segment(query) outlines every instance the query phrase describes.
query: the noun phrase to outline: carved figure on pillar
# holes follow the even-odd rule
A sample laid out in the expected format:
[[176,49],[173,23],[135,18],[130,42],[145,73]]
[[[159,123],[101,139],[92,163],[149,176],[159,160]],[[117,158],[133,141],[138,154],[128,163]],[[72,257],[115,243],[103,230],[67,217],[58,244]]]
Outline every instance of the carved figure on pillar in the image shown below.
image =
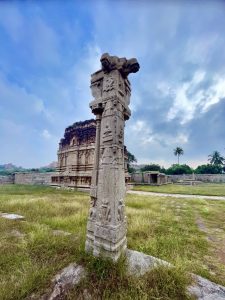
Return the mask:
[[116,57],[106,53],[101,56],[101,62],[102,68],[98,71],[91,75],[91,88],[94,99],[90,104],[92,111],[96,116],[96,136],[94,166],[90,193],[91,203],[87,227],[87,234],[85,247],[87,252],[91,252],[96,256],[102,255],[117,260],[126,248],[127,244],[126,234],[127,226],[124,208],[125,186],[124,159],[124,131],[125,121],[129,119],[131,113],[129,107],[131,90],[129,81],[127,77],[131,73],[136,73],[140,68],[136,58],[129,59]]

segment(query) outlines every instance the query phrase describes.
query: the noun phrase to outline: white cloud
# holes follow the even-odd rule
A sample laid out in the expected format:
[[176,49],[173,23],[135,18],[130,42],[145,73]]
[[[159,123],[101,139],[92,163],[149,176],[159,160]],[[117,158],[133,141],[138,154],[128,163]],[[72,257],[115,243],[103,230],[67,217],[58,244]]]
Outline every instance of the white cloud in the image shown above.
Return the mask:
[[213,83],[206,92],[207,96],[207,101],[205,101],[202,105],[202,112],[204,113],[208,111],[212,105],[213,105],[225,99],[225,73],[223,77],[216,76],[214,79],[214,85]]
[[41,135],[44,139],[49,140],[52,136],[47,129],[44,129],[41,134]]
[[[204,79],[206,74],[203,70],[199,70],[195,72],[191,81],[183,83],[183,84],[177,87],[173,88],[174,93],[170,94],[168,89],[167,96],[173,95],[173,103],[167,114],[167,120],[171,121],[176,118],[180,118],[180,124],[183,125],[190,121],[195,117],[197,113],[205,113],[212,105],[217,103],[221,101],[225,96],[225,74],[222,76],[215,76],[212,81],[211,85],[203,88],[198,86]],[[159,85],[159,89],[163,85]],[[167,90],[164,90],[165,94]]]
[[54,121],[53,113],[49,111],[44,104],[44,101],[41,99],[36,99],[34,102],[34,111],[39,114],[43,114],[49,122],[53,123]]

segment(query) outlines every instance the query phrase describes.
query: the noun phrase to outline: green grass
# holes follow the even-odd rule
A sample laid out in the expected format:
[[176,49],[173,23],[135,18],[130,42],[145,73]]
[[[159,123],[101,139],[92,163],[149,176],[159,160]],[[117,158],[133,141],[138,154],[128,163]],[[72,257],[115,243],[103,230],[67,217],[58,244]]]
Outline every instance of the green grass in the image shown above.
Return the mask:
[[225,196],[225,184],[221,183],[217,184],[209,183],[203,183],[205,184],[195,185],[194,186],[188,185],[181,185],[171,184],[159,186],[142,185],[138,185],[134,186],[133,190],[140,191],[153,192],[164,193],[181,194],[200,195],[221,196]]
[[[225,245],[225,227],[224,223],[225,211],[225,202],[194,199],[165,198],[148,196],[128,195],[126,199],[126,208],[128,223],[128,247],[166,260],[174,264],[175,268],[170,269],[166,268],[155,269],[139,279],[126,275],[125,268],[126,262],[122,259],[115,265],[108,261],[91,258],[85,254],[84,249],[87,216],[89,207],[89,198],[88,194],[72,191],[58,190],[47,187],[10,185],[12,186],[0,186],[0,212],[16,213],[25,216],[25,221],[14,221],[0,218],[0,300],[25,299],[34,293],[39,296],[51,284],[51,280],[58,271],[72,262],[82,263],[88,271],[87,278],[80,283],[67,297],[67,299],[83,299],[84,289],[97,299],[189,299],[185,292],[185,287],[191,279],[185,274],[189,271],[202,275],[214,281],[225,285],[225,271],[221,245]],[[53,235],[56,229],[72,233],[67,236]],[[200,218],[207,230],[202,231],[195,221]],[[15,231],[24,235],[16,236]]]

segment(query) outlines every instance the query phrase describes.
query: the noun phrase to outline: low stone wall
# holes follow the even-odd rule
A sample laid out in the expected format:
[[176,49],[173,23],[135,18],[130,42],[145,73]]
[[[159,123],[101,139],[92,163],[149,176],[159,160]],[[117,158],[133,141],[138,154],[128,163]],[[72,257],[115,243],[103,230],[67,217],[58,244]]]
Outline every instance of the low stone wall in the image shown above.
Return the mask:
[[23,184],[40,185],[51,185],[51,177],[55,175],[55,172],[47,172],[45,173],[33,172],[31,173],[15,173],[15,178],[14,183],[17,184]]
[[138,173],[135,173],[131,174],[131,182],[138,183],[144,183],[144,176],[142,172]]
[[205,182],[214,183],[225,183],[225,174],[189,174],[186,174],[182,175],[171,175],[169,176],[172,182],[175,183],[181,180],[193,180]]
[[158,185],[170,183],[171,181],[169,176],[164,174],[165,173],[151,172],[145,171],[147,172],[139,172],[131,174],[131,182],[137,184],[150,184],[154,185],[154,184]]
[[5,184],[13,184],[14,182],[14,175],[7,175],[5,176],[0,176],[0,185]]

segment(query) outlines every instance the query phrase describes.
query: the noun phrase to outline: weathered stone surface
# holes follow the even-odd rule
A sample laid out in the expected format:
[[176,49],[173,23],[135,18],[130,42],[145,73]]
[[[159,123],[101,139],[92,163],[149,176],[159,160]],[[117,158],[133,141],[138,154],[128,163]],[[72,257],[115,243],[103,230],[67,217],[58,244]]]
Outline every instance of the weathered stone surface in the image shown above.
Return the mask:
[[14,220],[23,220],[25,219],[24,216],[23,216],[16,214],[2,213],[0,213],[0,217],[7,219]]
[[[127,265],[129,274],[137,276],[143,275],[147,272],[158,266],[162,265],[172,267],[172,264],[152,256],[136,251],[127,249],[126,253],[127,261]],[[198,275],[192,274],[193,280],[194,281],[192,285],[188,287],[188,291],[191,295],[195,296],[197,300],[225,300],[225,287],[214,283]]]
[[[54,300],[65,299],[66,293],[81,281],[86,275],[85,269],[81,266],[76,264],[77,263],[72,263],[67,267],[57,274],[52,281],[52,288],[41,297],[34,294],[28,299],[38,300]],[[159,266],[174,267],[170,263],[152,256],[136,251],[127,249],[125,254],[127,259],[127,270],[129,275],[138,276],[144,275],[146,273]],[[196,275],[192,273],[193,279],[193,284],[189,286],[187,290],[189,294],[194,296],[198,300],[225,300],[225,287],[214,283],[206,279]],[[91,294],[85,289],[83,292],[83,299],[89,300],[93,299],[92,298]]]
[[[225,181],[225,174],[195,174],[194,177],[196,181],[208,182],[215,183],[224,183]],[[191,174],[184,174],[182,175],[170,175],[170,178],[173,183],[180,181],[192,180],[193,179],[193,175]]]
[[91,207],[89,213],[87,228],[87,235],[85,248],[87,252],[91,252],[96,256],[102,255],[117,260],[121,254],[126,248],[126,223],[124,198],[126,190],[125,185],[124,154],[124,132],[125,120],[129,119],[131,113],[129,108],[131,88],[127,76],[131,73],[139,71],[139,65],[136,59],[119,58],[115,56],[111,56],[106,53],[102,55],[101,59],[102,69],[91,75],[91,89],[94,99],[90,104],[92,111],[96,116],[96,133],[94,163],[90,193],[91,199]]
[[63,269],[60,273],[56,275],[52,282],[53,282],[53,286],[51,294],[48,296],[43,296],[42,299],[53,300],[65,299],[62,297],[71,289],[77,284],[81,281],[82,278],[84,278],[85,274],[84,268],[82,266],[75,264],[77,263],[72,263],[67,267]]
[[4,176],[0,176],[0,185],[5,184],[13,184],[14,182],[14,175],[6,175]]
[[188,291],[191,295],[195,296],[198,300],[224,300],[225,298],[225,287],[222,286],[214,283],[206,279],[199,276],[193,274],[193,278],[195,282],[192,286],[188,287]]
[[39,172],[20,172],[16,173],[15,174],[14,184],[19,184],[44,185],[51,185],[51,177],[56,173],[52,172],[41,173]]
[[172,266],[172,265],[165,261],[154,257],[149,255],[144,254],[144,253],[128,249],[126,250],[127,264],[128,272],[130,275],[134,275],[138,276],[143,275],[147,272],[156,267],[161,265],[168,266]]
[[166,184],[171,182],[170,180],[170,176],[163,174],[165,173],[161,173],[158,171],[147,171],[145,172],[136,172],[132,174],[131,175],[131,181],[137,183],[143,183],[151,185],[161,185]]

